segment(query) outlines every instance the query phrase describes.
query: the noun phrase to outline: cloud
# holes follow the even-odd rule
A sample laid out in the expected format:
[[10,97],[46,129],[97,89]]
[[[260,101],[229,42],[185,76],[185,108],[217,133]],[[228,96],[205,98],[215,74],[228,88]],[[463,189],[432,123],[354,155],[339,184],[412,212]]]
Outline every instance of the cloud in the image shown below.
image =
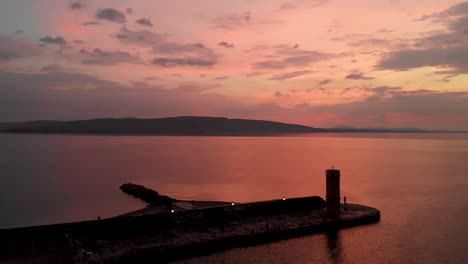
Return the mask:
[[346,79],[357,80],[371,80],[376,78],[365,76],[364,73],[351,73],[345,76]]
[[[60,89],[68,90],[75,89],[85,89],[88,87],[100,88],[108,86],[109,88],[114,87],[118,88],[122,85],[111,81],[106,81],[90,75],[79,73],[57,72],[39,73],[23,72],[25,73],[14,72],[0,71],[0,81],[4,90],[10,90],[14,86],[19,89],[23,89],[27,88],[32,90],[37,89],[50,89],[53,91]],[[24,96],[33,96],[32,95],[24,94]]]
[[305,7],[313,8],[321,6],[329,2],[331,0],[296,0],[297,2],[302,3],[306,6]]
[[41,38],[40,41],[46,44],[52,44],[61,45],[65,45],[66,43],[65,39],[62,37],[59,36],[55,37],[48,36]]
[[379,33],[386,34],[394,32],[396,30],[391,30],[386,28],[382,28],[376,31],[376,33]]
[[452,16],[467,15],[468,13],[468,2],[463,2],[456,4],[444,12],[441,13],[447,15]]
[[252,77],[264,75],[268,73],[269,72],[261,71],[252,71],[254,72],[249,72],[244,75],[247,77]]
[[289,10],[296,9],[296,5],[293,3],[289,2],[285,2],[280,5],[280,10]]
[[9,36],[5,35],[0,35],[0,63],[3,62],[10,61],[15,59],[32,57],[40,55],[42,53],[41,49],[32,43],[26,40],[13,38]]
[[147,76],[149,77],[145,77],[144,80],[147,81],[160,81],[164,79],[158,77],[152,76]]
[[153,51],[157,53],[170,54],[181,53],[202,52],[212,52],[210,49],[206,48],[203,44],[199,43],[187,44],[181,44],[173,42],[163,42],[154,47]]
[[429,20],[437,23],[446,20],[447,18],[468,15],[468,2],[462,2],[452,6],[446,10],[445,10],[441,12],[436,12],[431,14],[425,15],[419,18],[415,19],[415,21],[425,21]]
[[299,7],[304,8],[315,8],[323,5],[330,1],[328,0],[292,0],[290,1],[281,3],[280,8],[280,10],[284,11],[285,10],[289,10],[298,9]]
[[158,44],[164,42],[167,36],[163,34],[154,33],[150,31],[145,30],[133,31],[129,29],[124,25],[120,30],[115,36],[121,43],[129,45],[149,46],[153,46]]
[[297,45],[292,46],[284,45],[278,45],[273,47],[273,57],[281,57],[281,59],[256,62],[252,64],[252,68],[257,69],[284,69],[288,67],[303,67],[320,61],[324,61],[341,56],[329,53],[325,53],[317,51],[306,50],[302,49]]
[[125,23],[126,21],[126,19],[125,14],[115,9],[111,8],[103,8],[105,9],[101,9],[96,12],[96,18],[110,21],[120,23]]
[[0,71],[0,121],[20,121],[52,119],[66,120],[109,117],[126,117],[130,116],[150,118],[183,115],[220,115],[228,115],[241,112],[243,108],[242,104],[236,102],[219,95],[198,92],[213,88],[213,85],[207,86],[194,83],[178,87],[144,86],[124,85],[116,82],[104,80],[94,76],[85,74],[61,72],[33,73],[19,73]]
[[129,15],[133,14],[134,12],[135,11],[131,8],[126,8],[125,13]]
[[[309,111],[319,115],[329,113],[336,120],[329,120],[330,125],[337,125],[372,126],[415,127],[445,129],[468,129],[468,126],[465,125],[468,120],[468,92],[438,92],[426,90],[407,91],[397,87],[377,87],[367,89],[371,93],[366,100],[343,104],[328,106],[311,107]],[[463,122],[463,124],[457,124],[457,122]]]
[[200,43],[185,44],[181,44],[173,42],[164,42],[154,47],[154,52],[158,53],[171,54],[190,53],[203,54],[211,56],[214,56],[214,51]]
[[203,85],[199,85],[195,83],[192,83],[188,82],[190,83],[185,83],[181,84],[174,88],[173,87],[174,91],[178,91],[183,92],[187,94],[194,93],[196,94],[202,92],[212,89],[220,87],[220,85],[216,83],[214,84]]
[[229,43],[225,41],[221,41],[223,42],[219,42],[218,45],[218,46],[226,48],[233,48],[236,46],[232,43]]
[[[384,70],[393,70],[404,71],[416,68],[427,67],[437,67],[445,69],[443,73],[462,74],[468,73],[468,35],[466,29],[468,26],[468,2],[464,2],[455,5],[444,11],[431,15],[431,17],[444,18],[436,21],[436,23],[441,23],[446,27],[444,31],[433,32],[426,36],[421,38],[415,39],[412,47],[392,51],[383,56],[377,64],[375,69]],[[442,73],[441,71],[435,73]]]
[[234,30],[240,27],[243,27],[248,25],[251,24],[252,18],[252,13],[249,11],[241,13],[235,13],[223,15],[216,17],[212,20],[212,22],[215,28],[230,30]]
[[[330,105],[316,105],[304,104],[282,107],[273,103],[257,104],[243,104],[212,93],[201,92],[214,87],[194,84],[189,84],[178,87],[144,86],[125,85],[115,82],[104,80],[91,75],[65,72],[23,73],[0,71],[0,121],[22,121],[44,119],[54,119],[65,120],[104,117],[125,117],[130,116],[151,118],[156,117],[187,115],[221,116],[264,119],[300,123],[318,126],[328,126],[349,125],[366,127],[375,126],[404,126],[446,129],[468,129],[468,92],[438,92],[427,90],[406,90],[400,87],[384,87],[362,88],[367,94],[367,99],[349,103]],[[288,93],[277,92],[277,96],[282,100],[288,100]]]
[[278,92],[277,92],[273,95],[276,97],[289,97],[289,95],[284,93]]
[[76,44],[84,44],[85,42],[81,40],[74,40],[73,42]]
[[268,60],[270,61],[265,61],[257,62],[252,64],[252,68],[257,69],[283,69],[288,67],[288,64],[282,61],[278,61]]
[[24,32],[24,30],[19,29],[15,31],[15,34],[23,34]]
[[146,18],[142,18],[137,20],[136,19],[136,23],[140,24],[140,25],[152,27],[153,25],[152,21],[150,20],[152,19]]
[[74,2],[70,4],[70,9],[75,10],[83,9],[86,6],[79,2]]
[[95,49],[92,51],[88,51],[84,49],[81,49],[78,54],[77,54],[71,59],[78,59],[82,64],[106,66],[115,65],[123,63],[142,63],[140,58],[131,54],[127,52],[121,51],[106,51],[99,49]]
[[468,73],[468,51],[467,47],[461,46],[460,47],[448,48],[443,49],[435,48],[420,50],[403,50],[390,53],[381,60],[377,66],[377,69],[387,69],[403,71],[411,69],[430,66],[437,67],[450,68],[452,67],[456,69],[452,72],[464,73]]
[[56,72],[63,71],[64,69],[62,65],[56,64],[51,64],[47,65],[41,68],[41,71],[48,72]]
[[331,83],[334,81],[331,79],[325,79],[320,81],[317,83],[321,86],[323,86]]
[[[350,93],[360,92],[365,93],[363,100],[346,103],[327,105],[300,104],[280,108],[274,105],[263,105],[264,112],[260,111],[259,106],[249,110],[258,115],[263,114],[267,117],[286,120],[298,120],[303,123],[324,127],[345,126],[366,127],[417,127],[431,129],[468,129],[468,92],[440,92],[429,90],[407,90],[400,87],[385,87],[340,89],[335,92],[342,93],[346,90]],[[279,93],[275,97],[279,96],[283,100],[295,99],[286,93]],[[324,89],[324,93],[328,95],[329,90]]]
[[[378,51],[380,51],[382,47],[383,48],[394,49],[401,49],[409,47],[410,44],[408,40],[404,39],[396,38],[389,39],[381,38],[375,38],[372,37],[368,38],[364,38],[352,40],[350,39],[347,43],[349,46],[354,47],[365,47],[374,49]],[[365,51],[363,52],[367,52],[369,51]]]
[[217,63],[216,60],[213,60],[209,58],[193,58],[189,57],[179,58],[175,58],[159,57],[161,58],[157,58],[153,59],[152,64],[157,65],[164,67],[188,66],[208,67],[213,66]]
[[82,25],[87,26],[95,26],[100,25],[102,24],[96,21],[85,21],[87,22],[83,22]]
[[468,24],[468,13],[467,15],[459,18],[455,20],[448,23],[448,25],[449,29],[456,33],[463,33],[465,36],[468,32],[467,28]]
[[391,31],[384,29],[382,29],[376,32],[383,33],[378,35],[374,34],[345,34],[331,38],[330,40],[342,43],[346,43],[348,46],[355,47],[360,47],[361,53],[364,54],[380,54],[384,51],[391,50],[408,48],[412,44],[412,40],[403,38],[397,38],[389,34]]
[[208,48],[201,43],[181,44],[174,42],[170,42],[162,41],[162,42],[153,47],[153,52],[164,56],[157,57],[153,59],[152,64],[161,66],[166,67],[185,66],[208,67],[213,66],[218,63],[218,56],[212,49]]
[[213,28],[218,29],[232,31],[251,26],[263,25],[276,24],[281,24],[285,22],[282,20],[272,19],[264,15],[264,17],[254,17],[251,11],[239,13],[232,13],[220,15],[212,19],[211,22]]
[[308,70],[304,70],[302,71],[297,71],[284,73],[275,75],[269,78],[268,80],[279,81],[281,81],[293,78],[300,76],[307,75],[315,72],[313,71]]
[[335,56],[331,55],[333,54],[329,54],[316,51],[311,51],[307,54],[297,56],[293,56],[284,58],[283,61],[289,65],[294,66],[307,66],[312,63],[314,63],[320,61],[328,60]]

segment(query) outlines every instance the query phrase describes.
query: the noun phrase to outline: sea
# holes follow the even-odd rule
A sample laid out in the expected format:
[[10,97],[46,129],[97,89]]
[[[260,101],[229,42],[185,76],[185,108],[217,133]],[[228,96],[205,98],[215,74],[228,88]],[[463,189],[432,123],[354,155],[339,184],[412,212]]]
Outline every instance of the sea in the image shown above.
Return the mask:
[[381,221],[376,224],[340,230],[332,234],[318,234],[250,247],[236,248],[206,256],[182,260],[174,263],[257,263],[261,264],[312,263],[468,263],[468,134],[394,133],[354,133],[320,134],[310,134],[258,137],[203,137],[68,135],[17,134],[0,134],[0,229],[27,226],[88,220],[115,216],[142,208],[145,204],[122,193],[118,186],[128,182],[141,184],[177,199],[246,202],[316,195],[325,197],[325,170],[333,167],[341,170],[341,197],[347,196],[347,202],[371,206],[381,210]]

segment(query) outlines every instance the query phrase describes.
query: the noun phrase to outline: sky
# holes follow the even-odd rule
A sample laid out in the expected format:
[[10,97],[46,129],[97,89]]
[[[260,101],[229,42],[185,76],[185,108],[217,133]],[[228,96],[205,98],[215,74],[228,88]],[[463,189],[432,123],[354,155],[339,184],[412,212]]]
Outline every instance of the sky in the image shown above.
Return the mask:
[[0,122],[39,120],[67,120],[109,117],[131,117],[152,118],[187,115],[263,119],[321,127],[415,127],[429,129],[468,130],[468,2],[448,0],[220,0],[1,0],[0,5]]

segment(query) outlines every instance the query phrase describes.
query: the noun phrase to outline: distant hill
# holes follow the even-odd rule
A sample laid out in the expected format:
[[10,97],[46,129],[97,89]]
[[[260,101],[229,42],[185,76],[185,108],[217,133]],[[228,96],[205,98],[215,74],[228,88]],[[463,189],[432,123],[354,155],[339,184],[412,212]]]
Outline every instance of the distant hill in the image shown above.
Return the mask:
[[218,117],[204,117],[182,116],[178,117],[151,119],[123,118],[115,119],[108,118],[104,119],[81,120],[77,121],[35,121],[20,123],[0,123],[0,132],[15,133],[64,133],[87,134],[129,134],[152,135],[263,135],[274,134],[297,133],[326,132],[326,130],[306,126],[259,120],[233,119]]
[[0,133],[50,133],[73,134],[120,134],[124,135],[128,134],[133,135],[267,135],[290,134],[313,133],[320,132],[324,133],[328,132],[335,133],[467,133],[467,131],[427,130],[415,128],[359,128],[347,127],[325,128],[318,128],[301,125],[262,120],[232,119],[221,117],[211,117],[182,116],[178,117],[161,118],[153,119],[125,118],[109,118],[73,121],[35,121],[19,123],[0,123]]

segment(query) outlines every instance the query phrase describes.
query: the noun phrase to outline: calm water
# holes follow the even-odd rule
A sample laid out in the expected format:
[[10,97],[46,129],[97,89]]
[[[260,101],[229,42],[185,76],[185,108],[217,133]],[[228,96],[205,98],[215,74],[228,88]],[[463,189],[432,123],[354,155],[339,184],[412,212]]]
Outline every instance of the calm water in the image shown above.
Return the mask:
[[392,134],[350,134],[283,137],[135,137],[35,135],[14,135],[0,134],[0,228],[92,219],[116,215],[145,206],[120,192],[118,188],[124,182],[139,183],[155,189],[161,193],[183,199],[213,199],[239,202],[311,195],[324,196],[324,170],[333,165],[342,170],[342,196],[347,196],[349,202],[365,204],[379,208],[383,215],[379,224],[344,230],[333,236],[316,235],[253,247],[236,249],[204,257],[187,260],[181,263],[450,263],[468,263],[468,135]]

